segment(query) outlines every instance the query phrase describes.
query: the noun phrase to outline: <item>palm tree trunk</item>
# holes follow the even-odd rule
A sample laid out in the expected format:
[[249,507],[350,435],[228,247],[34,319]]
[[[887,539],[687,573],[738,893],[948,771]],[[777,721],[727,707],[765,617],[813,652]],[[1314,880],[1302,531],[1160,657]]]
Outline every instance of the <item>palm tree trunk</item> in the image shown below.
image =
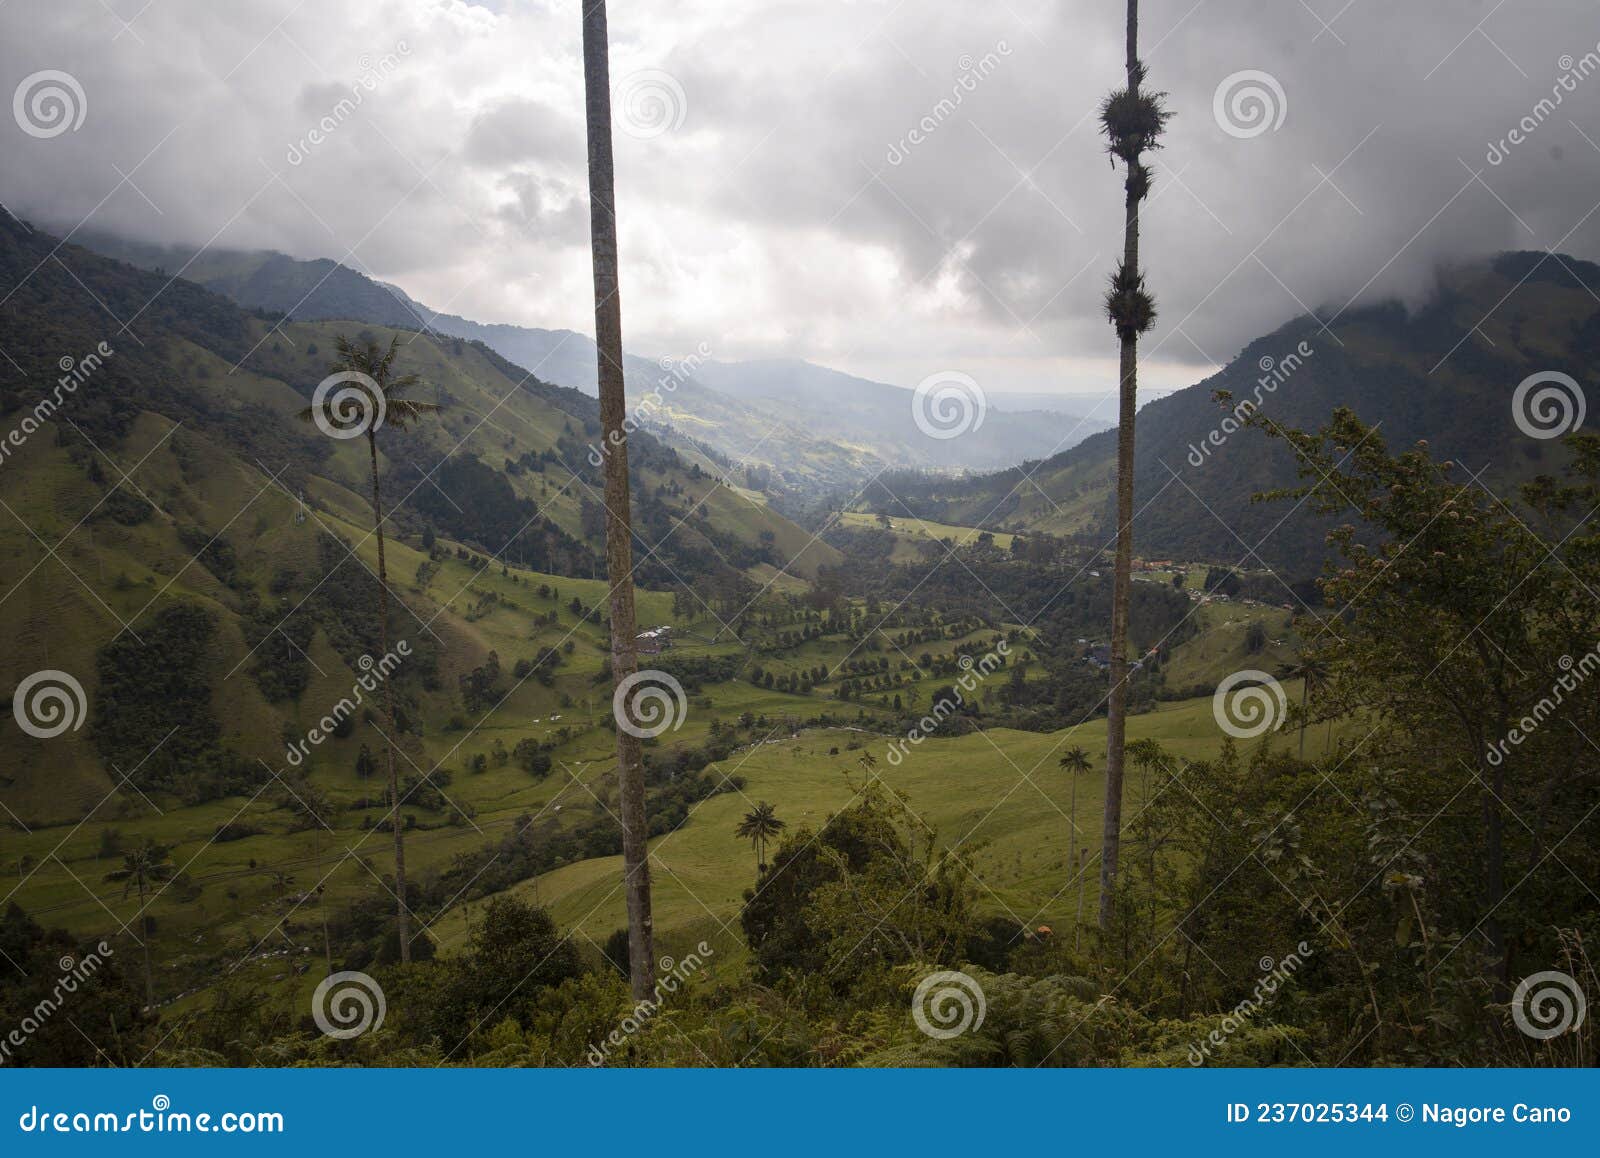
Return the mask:
[[[392,688],[389,679],[384,679],[385,748],[394,840],[397,911],[397,932],[401,963],[409,964],[411,957],[402,820],[394,751],[396,730]],[[375,428],[367,430],[372,482],[372,500],[378,559],[380,660],[389,654],[388,629],[388,596],[386,572],[385,542],[378,467],[375,443]]]
[[1305,737],[1307,720],[1306,715],[1308,700],[1310,680],[1307,676],[1303,681],[1302,686],[1301,717],[1299,731],[1299,750],[1298,757],[1303,763],[1305,748]]
[[140,901],[140,914],[142,938],[143,964],[147,1008],[153,1010],[155,1006],[153,986],[153,975],[149,944],[150,940],[149,919],[146,911],[145,892],[145,881],[142,874],[137,877],[138,894]]
[[[1135,415],[1137,403],[1137,336],[1130,333],[1122,337],[1120,351],[1117,498],[1117,524],[1110,651],[1106,789],[1104,815],[1099,928],[1108,929],[1112,917],[1119,856],[1125,757],[1128,665],[1127,648],[1131,587],[1132,531],[1135,454]],[[1131,174],[1126,185],[1124,269],[1138,271],[1139,201]],[[1126,69],[1129,91],[1136,91],[1139,81],[1137,54],[1137,0],[1128,0]]]
[[1079,851],[1079,835],[1076,823],[1076,801],[1078,773],[1075,769],[1072,774],[1072,782],[1069,807],[1069,822],[1071,830],[1069,834],[1069,863],[1075,868],[1078,879],[1078,895],[1077,916],[1074,926],[1074,952],[1078,949],[1081,928],[1083,888],[1081,855]]
[[[619,683],[637,671],[636,626],[631,558],[631,503],[624,424],[626,407],[619,293],[619,262],[616,230],[606,7],[603,0],[583,0],[583,41],[598,378],[602,432],[609,453],[605,460],[606,539],[612,643],[612,678]],[[623,836],[623,866],[629,924],[630,982],[635,1001],[649,998],[654,982],[653,931],[641,739],[620,726],[616,730]]]

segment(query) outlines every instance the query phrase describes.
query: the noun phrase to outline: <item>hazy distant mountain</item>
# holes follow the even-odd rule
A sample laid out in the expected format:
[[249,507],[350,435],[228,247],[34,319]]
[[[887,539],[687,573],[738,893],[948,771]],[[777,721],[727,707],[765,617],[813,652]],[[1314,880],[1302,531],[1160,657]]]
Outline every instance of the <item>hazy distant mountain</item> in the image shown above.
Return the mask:
[[[1350,407],[1395,449],[1425,438],[1435,456],[1455,459],[1506,494],[1517,481],[1553,467],[1566,453],[1559,439],[1531,437],[1513,416],[1513,392],[1530,375],[1554,370],[1571,376],[1587,394],[1590,430],[1600,413],[1600,265],[1541,253],[1511,253],[1443,272],[1433,301],[1411,313],[1397,303],[1348,311],[1327,327],[1306,315],[1251,343],[1216,376],[1143,406],[1138,417],[1135,542],[1142,554],[1314,571],[1322,555],[1326,524],[1287,503],[1252,503],[1254,493],[1296,483],[1296,462],[1286,446],[1247,429],[1225,434],[1215,446],[1208,440],[1227,416],[1213,394],[1227,388],[1236,401],[1260,396],[1263,415],[1281,426],[1315,429],[1338,407]],[[1109,430],[1049,459],[981,477],[943,480],[892,480],[894,493],[868,492],[875,505],[956,524],[1057,532],[1089,531],[1110,542],[1116,437]]]
[[[636,401],[655,392],[645,424],[682,446],[700,450],[722,469],[733,468],[736,479],[776,493],[809,495],[857,486],[882,469],[992,470],[1066,449],[1109,424],[1050,407],[1019,414],[1011,405],[990,406],[979,425],[957,438],[932,438],[916,424],[912,390],[855,377],[799,360],[718,363],[709,361],[659,362],[630,355],[624,364],[630,393]],[[277,253],[159,247],[87,232],[76,239],[102,253],[140,267],[178,273],[245,306],[308,320],[346,319],[479,341],[541,379],[596,394],[596,352],[592,339],[573,331],[484,323],[431,310],[399,289],[327,259],[303,261]]]

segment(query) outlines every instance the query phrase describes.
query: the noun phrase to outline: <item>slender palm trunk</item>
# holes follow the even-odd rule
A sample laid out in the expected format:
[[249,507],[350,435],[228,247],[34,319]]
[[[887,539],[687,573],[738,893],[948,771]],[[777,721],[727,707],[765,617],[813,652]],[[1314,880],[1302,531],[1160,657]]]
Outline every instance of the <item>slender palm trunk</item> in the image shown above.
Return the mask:
[[[1137,402],[1137,335],[1125,332],[1120,348],[1117,498],[1117,524],[1110,651],[1106,789],[1103,834],[1099,927],[1106,930],[1112,918],[1119,859],[1125,758],[1128,664],[1129,603],[1131,596],[1132,529],[1135,456],[1135,417]],[[1124,268],[1137,272],[1139,243],[1139,199],[1131,170],[1126,184]],[[1128,0],[1126,65],[1128,89],[1136,93],[1140,77],[1137,56],[1137,0]]]
[[[409,963],[411,959],[410,938],[402,820],[394,751],[396,731],[392,686],[389,680],[384,680],[385,749],[395,852],[395,888],[397,903],[397,932],[401,963]],[[367,430],[372,481],[372,499],[378,559],[380,660],[389,654],[388,629],[388,597],[383,516],[375,441],[375,428]]]
[[[612,641],[612,675],[618,683],[637,671],[636,626],[631,559],[631,503],[624,424],[626,407],[619,293],[619,262],[616,230],[606,7],[603,0],[583,0],[583,42],[599,397],[604,439],[610,452],[605,461],[606,538]],[[620,726],[616,730],[623,836],[623,867],[629,923],[629,971],[634,1000],[648,999],[654,983],[653,931],[641,739]]]
[[1070,832],[1069,861],[1076,870],[1078,890],[1077,916],[1074,925],[1074,952],[1078,949],[1081,930],[1083,898],[1082,863],[1079,841],[1079,833],[1076,821],[1076,802],[1078,774],[1075,770],[1072,774],[1072,781],[1069,801],[1069,816]]
[[1309,677],[1303,681],[1302,688],[1301,717],[1299,731],[1299,749],[1298,758],[1303,762],[1305,750],[1305,737],[1307,721],[1306,715],[1309,693]]
[[140,903],[140,917],[141,923],[143,967],[146,995],[146,1006],[153,1010],[155,1006],[153,984],[153,975],[150,951],[150,930],[145,898],[146,893],[144,876],[140,874],[137,878],[137,886]]

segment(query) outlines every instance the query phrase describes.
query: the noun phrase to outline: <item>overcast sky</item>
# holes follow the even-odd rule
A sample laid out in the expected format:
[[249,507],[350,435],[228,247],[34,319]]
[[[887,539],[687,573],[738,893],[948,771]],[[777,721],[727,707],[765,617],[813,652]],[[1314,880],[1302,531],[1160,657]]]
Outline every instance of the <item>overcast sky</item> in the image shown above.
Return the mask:
[[[625,341],[638,354],[689,352],[705,342],[719,359],[793,355],[907,386],[938,370],[962,370],[990,390],[1087,391],[1113,383],[1116,347],[1098,300],[1121,243],[1121,179],[1108,167],[1094,114],[1100,97],[1121,81],[1123,3],[1029,0],[611,0]],[[0,198],[18,214],[68,230],[80,222],[145,240],[279,249],[300,257],[331,257],[398,285],[429,306],[484,321],[592,331],[578,0],[9,0],[0,7],[0,82],[16,114],[0,131]],[[1425,294],[1438,264],[1518,247],[1600,256],[1600,11],[1579,0],[1144,0],[1142,54],[1175,113],[1145,216],[1144,260],[1162,316],[1145,348],[1145,385],[1185,386],[1303,309]],[[65,126],[31,96],[54,85],[76,106]],[[308,137],[325,117],[334,126],[318,144]]]

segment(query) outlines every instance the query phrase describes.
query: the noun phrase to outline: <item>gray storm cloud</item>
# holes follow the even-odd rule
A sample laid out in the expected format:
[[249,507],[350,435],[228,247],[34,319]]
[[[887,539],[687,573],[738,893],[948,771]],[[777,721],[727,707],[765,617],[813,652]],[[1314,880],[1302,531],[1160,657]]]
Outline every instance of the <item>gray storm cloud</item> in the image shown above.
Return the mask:
[[[978,366],[1001,389],[1087,388],[1102,381],[1113,346],[1098,301],[1120,239],[1121,191],[1097,134],[1096,103],[1121,78],[1120,4],[687,3],[612,5],[614,79],[666,104],[667,129],[622,125],[618,147],[630,343],[640,350],[684,350],[710,338],[722,356],[795,355],[907,383],[943,367]],[[587,246],[577,3],[468,4],[460,0],[92,4],[13,0],[0,9],[0,85],[8,94],[45,69],[71,74],[88,104],[81,128],[43,137],[0,121],[0,201],[63,232],[79,223],[151,241],[267,248],[346,261],[434,305],[487,320],[586,330]],[[1145,259],[1162,315],[1146,351],[1156,380],[1179,386],[1294,314],[1390,297],[1424,298],[1438,265],[1516,247],[1598,256],[1600,236],[1600,15],[1585,1],[1145,0],[1143,54],[1176,115],[1156,163],[1156,192],[1146,212]],[[1262,100],[1216,104],[1229,77]]]

